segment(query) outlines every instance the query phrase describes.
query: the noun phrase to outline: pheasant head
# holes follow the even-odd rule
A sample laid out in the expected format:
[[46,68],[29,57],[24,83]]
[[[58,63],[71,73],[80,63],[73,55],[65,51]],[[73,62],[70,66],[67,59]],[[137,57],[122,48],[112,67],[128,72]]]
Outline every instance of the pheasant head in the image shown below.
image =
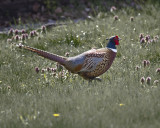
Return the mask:
[[113,36],[113,37],[108,38],[110,39],[107,38],[106,40],[110,40],[109,41],[107,45],[107,48],[111,49],[112,51],[117,52],[116,47],[116,45],[119,45],[119,40],[121,39],[117,36]]

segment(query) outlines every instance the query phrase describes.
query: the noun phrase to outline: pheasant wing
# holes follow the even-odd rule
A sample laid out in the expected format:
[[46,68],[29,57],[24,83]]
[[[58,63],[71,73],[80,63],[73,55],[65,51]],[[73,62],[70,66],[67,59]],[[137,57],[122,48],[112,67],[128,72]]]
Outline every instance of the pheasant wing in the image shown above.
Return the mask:
[[86,55],[86,57],[84,61],[84,63],[80,71],[78,72],[88,72],[93,71],[100,62],[102,62],[102,61],[104,57],[104,54],[106,53],[102,53],[94,52],[95,53],[90,53]]

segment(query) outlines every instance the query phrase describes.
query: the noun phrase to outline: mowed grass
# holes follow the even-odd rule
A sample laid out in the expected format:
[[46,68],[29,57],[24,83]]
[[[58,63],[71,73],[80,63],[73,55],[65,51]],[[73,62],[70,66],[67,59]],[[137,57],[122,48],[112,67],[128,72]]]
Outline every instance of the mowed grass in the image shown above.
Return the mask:
[[[58,71],[54,73],[51,71],[47,71],[36,73],[35,68],[36,66],[40,69],[52,68],[56,68],[56,63],[38,56],[35,54],[18,48],[7,41],[8,36],[0,36],[1,47],[0,48],[0,127],[5,128],[23,128],[27,127],[42,128],[54,127],[61,128],[136,128],[143,128],[150,127],[155,128],[160,127],[160,83],[155,84],[154,80],[160,80],[160,74],[156,72],[156,68],[160,68],[160,41],[153,42],[149,43],[144,46],[141,46],[139,37],[140,33],[151,36],[151,39],[160,34],[160,11],[159,7],[149,5],[139,12],[131,9],[126,9],[118,10],[115,14],[103,12],[99,13],[97,17],[90,20],[81,21],[78,23],[67,22],[69,25],[58,26],[47,32],[47,34],[40,34],[32,39],[28,39],[24,44],[48,51],[56,54],[63,55],[67,52],[72,56],[79,54],[94,47],[100,48],[106,46],[107,42],[105,39],[116,34],[121,38],[120,44],[117,48],[118,52],[115,60],[110,69],[100,77],[104,80],[100,82],[93,81],[91,84],[77,75],[73,75],[65,71],[63,76],[61,75],[62,71]],[[140,82],[141,77],[151,77],[151,81],[150,84]],[[142,65],[143,60],[149,60],[150,64],[145,67]],[[118,16],[119,20],[114,20],[114,15]],[[129,21],[132,15],[134,18],[133,22]],[[137,65],[140,70],[135,70]]]

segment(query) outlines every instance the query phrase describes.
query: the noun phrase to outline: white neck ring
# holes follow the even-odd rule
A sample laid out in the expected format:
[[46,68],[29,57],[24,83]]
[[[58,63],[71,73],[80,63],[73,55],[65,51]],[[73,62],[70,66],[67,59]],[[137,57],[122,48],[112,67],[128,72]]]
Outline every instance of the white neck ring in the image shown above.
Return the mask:
[[110,49],[114,52],[117,53],[117,49],[108,48]]

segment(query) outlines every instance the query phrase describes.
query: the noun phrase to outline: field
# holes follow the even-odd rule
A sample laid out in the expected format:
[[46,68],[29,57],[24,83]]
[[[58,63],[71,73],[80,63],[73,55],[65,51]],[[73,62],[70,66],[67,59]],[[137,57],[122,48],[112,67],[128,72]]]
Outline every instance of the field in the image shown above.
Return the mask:
[[[38,30],[37,35],[34,35],[21,43],[27,45],[63,56],[68,52],[70,56],[74,56],[90,49],[94,47],[98,48],[105,47],[107,43],[105,39],[116,34],[122,39],[117,47],[118,52],[115,61],[109,70],[101,76],[102,82],[94,81],[91,83],[74,74],[71,74],[67,71],[56,65],[56,63],[38,56],[35,54],[19,48],[12,44],[8,38],[12,38],[12,36],[4,35],[0,35],[0,41],[1,45],[0,50],[0,124],[1,128],[23,128],[27,127],[40,128],[47,128],[51,127],[62,128],[142,128],[150,127],[155,128],[160,127],[160,80],[160,51],[160,40],[158,39],[160,34],[160,9],[158,6],[146,5],[142,10],[136,11],[128,8],[115,11],[116,12],[101,12],[95,17],[89,17],[89,19],[75,23],[71,21],[66,21],[66,25],[57,26],[46,32],[40,33]],[[144,37],[141,41],[139,36],[142,32]],[[20,40],[15,43],[20,43]],[[142,77],[145,77],[144,82]]]

